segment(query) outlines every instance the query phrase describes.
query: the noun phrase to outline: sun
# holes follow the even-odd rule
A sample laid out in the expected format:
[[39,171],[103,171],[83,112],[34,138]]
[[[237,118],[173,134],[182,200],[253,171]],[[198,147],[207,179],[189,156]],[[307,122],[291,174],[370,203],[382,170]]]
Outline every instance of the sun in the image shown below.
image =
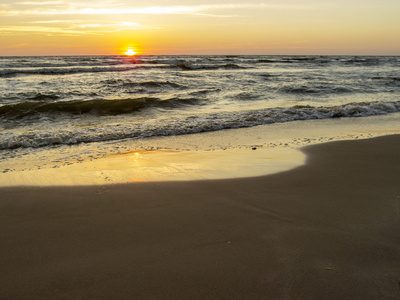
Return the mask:
[[129,47],[125,50],[127,51],[123,53],[128,56],[132,56],[138,53],[131,47]]

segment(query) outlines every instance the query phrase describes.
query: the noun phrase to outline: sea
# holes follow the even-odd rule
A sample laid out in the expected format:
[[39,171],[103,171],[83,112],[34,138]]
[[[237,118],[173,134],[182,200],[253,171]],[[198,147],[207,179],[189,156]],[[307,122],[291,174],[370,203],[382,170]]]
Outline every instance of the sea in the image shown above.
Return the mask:
[[[322,119],[357,118],[391,114],[400,112],[400,56],[253,56],[240,55],[196,56],[151,56],[141,55],[132,57],[122,56],[63,56],[29,57],[0,57],[0,172],[8,172],[25,167],[16,163],[16,159],[35,154],[39,155],[37,167],[44,166],[49,158],[42,154],[52,152],[53,161],[69,164],[89,156],[93,158],[107,155],[107,146],[134,140],[147,140],[158,137],[177,136],[273,124]],[[113,151],[125,151],[121,148],[112,146]]]

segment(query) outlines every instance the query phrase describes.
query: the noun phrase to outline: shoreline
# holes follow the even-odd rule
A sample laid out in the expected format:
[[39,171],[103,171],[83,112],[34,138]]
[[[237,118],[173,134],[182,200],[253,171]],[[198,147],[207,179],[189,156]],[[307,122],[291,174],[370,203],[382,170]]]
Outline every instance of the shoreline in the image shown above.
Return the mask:
[[398,184],[400,143],[400,134],[356,141],[339,141],[309,146],[302,149],[307,155],[306,164],[288,171],[260,177],[182,182],[151,182],[81,187],[0,187],[0,225],[2,237],[0,283],[0,299],[59,299],[63,298],[86,299],[134,298],[140,299],[392,299],[399,296],[400,260],[398,253],[400,242],[398,238],[400,189]]
[[256,148],[204,151],[139,150],[121,154],[111,155],[82,163],[35,170],[26,170],[9,172],[0,174],[0,187],[15,186],[85,186],[93,185],[98,186],[126,183],[144,182],[185,181],[223,179],[253,177],[277,173],[292,169],[303,164],[306,156],[298,150],[287,148]]
[[0,163],[0,186],[40,186],[110,184],[145,181],[165,181],[198,180],[252,177],[276,173],[291,169],[303,164],[306,156],[298,150],[304,146],[340,140],[355,140],[400,133],[400,112],[387,115],[357,118],[297,121],[251,127],[177,136],[157,137],[106,143],[93,143],[51,148],[35,148],[19,149],[4,158]]

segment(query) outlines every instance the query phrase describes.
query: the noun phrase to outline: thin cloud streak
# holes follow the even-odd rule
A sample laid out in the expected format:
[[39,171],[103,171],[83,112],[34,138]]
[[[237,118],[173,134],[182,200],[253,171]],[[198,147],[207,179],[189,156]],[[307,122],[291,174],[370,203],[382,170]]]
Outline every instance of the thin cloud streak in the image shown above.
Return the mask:
[[11,27],[0,27],[0,31],[4,33],[11,32],[37,32],[54,33],[75,34],[85,34],[88,32],[73,30],[69,30],[57,28],[49,27],[45,27],[25,26],[15,26]]
[[25,2],[20,2],[16,4],[21,5],[35,5],[39,6],[44,5],[55,5],[64,4],[64,2],[62,1],[50,1],[34,2],[27,1]]
[[[208,5],[186,6],[156,6],[140,8],[108,8],[102,7],[99,5],[93,7],[77,9],[61,9],[31,10],[9,10],[11,11],[4,10],[0,11],[0,15],[7,16],[32,15],[101,15],[110,14],[114,15],[119,14],[150,14],[148,15],[157,14],[198,14],[205,11],[225,9],[288,9],[303,10],[318,9],[318,6],[314,5],[306,5],[268,4],[260,3],[258,4],[222,4]],[[213,16],[212,14],[208,16]]]
[[[116,32],[123,30],[130,30],[157,29],[161,29],[156,27],[150,27],[142,25],[138,23],[130,22],[118,22],[120,23],[92,24],[77,24],[63,28],[55,26],[56,27],[42,26],[29,25],[23,26],[6,26],[0,27],[0,32],[7,34],[8,33],[26,32],[37,33],[56,33],[69,35],[72,34],[76,35],[93,34],[97,35],[100,34]],[[52,21],[44,22],[44,24],[54,24],[63,23],[64,21],[54,20]],[[33,24],[37,24],[40,22],[30,22]],[[66,23],[72,23],[67,21]]]

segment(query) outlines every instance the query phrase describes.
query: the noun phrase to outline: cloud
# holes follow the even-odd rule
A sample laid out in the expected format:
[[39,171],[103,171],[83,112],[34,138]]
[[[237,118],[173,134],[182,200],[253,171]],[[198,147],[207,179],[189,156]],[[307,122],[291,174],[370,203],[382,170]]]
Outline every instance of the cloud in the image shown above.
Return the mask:
[[27,25],[4,26],[0,26],[0,32],[4,35],[23,33],[44,33],[48,34],[77,35],[91,34],[98,35],[126,30],[160,29],[161,28],[145,26],[135,22],[117,22],[88,23],[84,21],[60,20],[52,20],[50,21],[35,21],[25,24]]
[[183,7],[158,7],[136,8],[117,9],[113,8],[90,8],[72,9],[74,10],[66,9],[63,10],[59,9],[47,9],[41,10],[37,9],[33,10],[9,10],[11,11],[4,10],[0,11],[0,15],[7,16],[37,15],[99,15],[122,14],[170,14],[193,13],[199,10],[194,7]]
[[2,26],[4,27],[0,27],[0,31],[4,34],[11,33],[24,32],[22,33],[31,32],[49,33],[49,34],[53,33],[74,34],[85,34],[88,32],[73,30],[52,27],[32,26]]
[[47,21],[44,20],[40,21],[33,21],[29,23],[38,24],[50,24],[55,23],[53,24],[58,23],[75,23],[78,21],[74,20],[45,20]]
[[64,4],[64,2],[60,1],[36,1],[38,2],[31,1],[27,1],[25,2],[20,2],[16,4],[21,5],[45,5]]
[[[182,14],[187,14],[192,15],[214,10],[252,9],[297,9],[301,10],[310,9],[314,9],[317,5],[298,4],[294,5],[290,4],[266,4],[262,3],[254,4],[215,4],[205,5],[183,6],[155,6],[135,8],[129,7],[122,7],[122,4],[105,5],[100,3],[96,4],[84,4],[71,2],[73,3],[65,3],[63,8],[31,9],[9,10],[4,10],[0,11],[0,15],[16,16],[21,15],[105,15],[128,14]],[[45,3],[59,5],[64,3],[61,1],[46,1],[42,2],[33,2],[37,5],[41,5]],[[214,16],[208,14],[204,13],[204,15]],[[21,2],[24,3],[32,3],[30,2]]]

